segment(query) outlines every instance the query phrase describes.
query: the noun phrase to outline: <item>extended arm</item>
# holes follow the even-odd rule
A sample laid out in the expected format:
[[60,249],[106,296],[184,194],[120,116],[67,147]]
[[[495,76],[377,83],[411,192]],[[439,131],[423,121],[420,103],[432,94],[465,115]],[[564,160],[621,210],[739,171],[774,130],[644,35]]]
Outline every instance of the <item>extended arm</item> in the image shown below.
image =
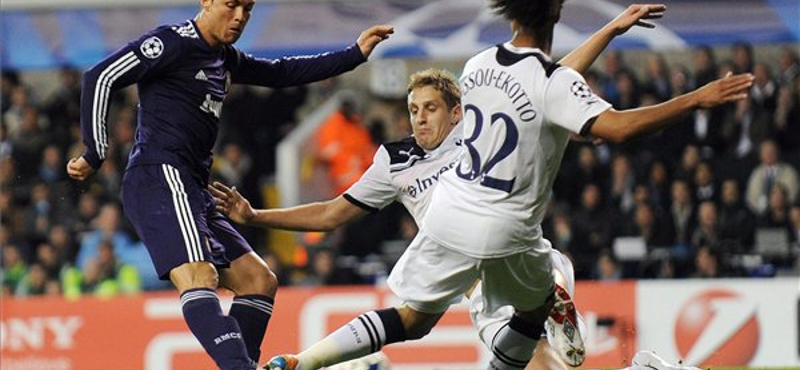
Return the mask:
[[733,75],[728,76],[712,82],[698,89],[672,99],[666,102],[651,106],[623,111],[609,109],[597,116],[593,123],[589,123],[588,130],[592,136],[619,143],[662,128],[676,121],[694,109],[705,108],[711,108],[729,102],[737,101],[747,98],[747,91],[752,85],[754,77],[750,74]]
[[232,68],[232,82],[237,83],[250,84],[277,88],[302,85],[330,78],[352,70],[367,60],[371,53],[378,44],[389,37],[393,30],[392,26],[382,25],[380,26],[373,26],[362,32],[355,44],[343,50],[307,56],[286,57],[273,60],[255,58],[238,51],[234,55],[235,62]]
[[667,6],[661,4],[635,4],[630,6],[622,13],[594,34],[577,48],[560,60],[559,64],[570,67],[582,74],[587,71],[602,52],[615,37],[625,33],[634,25],[646,28],[655,28],[654,24],[644,21],[647,20],[661,18]]
[[253,209],[248,200],[241,195],[235,188],[230,188],[215,181],[209,188],[217,204],[217,210],[224,214],[236,223],[252,226],[258,226],[297,231],[330,231],[368,213],[368,211],[348,201],[342,196],[323,202],[318,202],[282,209]]

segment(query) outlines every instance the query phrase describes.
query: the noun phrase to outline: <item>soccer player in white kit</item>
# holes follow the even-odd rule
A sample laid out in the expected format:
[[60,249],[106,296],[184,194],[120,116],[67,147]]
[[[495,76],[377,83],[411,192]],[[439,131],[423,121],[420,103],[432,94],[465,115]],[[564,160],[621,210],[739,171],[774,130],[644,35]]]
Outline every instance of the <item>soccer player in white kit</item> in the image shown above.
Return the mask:
[[[476,275],[482,279],[484,310],[491,313],[508,304],[515,308],[514,316],[493,335],[491,347],[494,354],[488,369],[520,369],[526,366],[544,328],[547,312],[552,304],[553,279],[550,273],[550,243],[542,237],[540,225],[560,163],[570,135],[577,134],[620,142],[662,127],[695,108],[708,108],[727,102],[745,99],[754,78],[749,74],[727,77],[661,104],[627,111],[616,111],[605,101],[593,94],[581,75],[572,69],[552,62],[549,56],[554,28],[560,17],[563,0],[491,0],[491,7],[510,22],[514,34],[510,41],[479,53],[467,61],[461,78],[464,139],[464,156],[454,170],[442,177],[434,192],[422,228],[406,254],[409,258],[398,263],[404,270],[403,274],[392,274],[388,282],[395,292],[423,318],[434,318]],[[444,276],[424,273],[434,264],[446,265],[451,273]]]

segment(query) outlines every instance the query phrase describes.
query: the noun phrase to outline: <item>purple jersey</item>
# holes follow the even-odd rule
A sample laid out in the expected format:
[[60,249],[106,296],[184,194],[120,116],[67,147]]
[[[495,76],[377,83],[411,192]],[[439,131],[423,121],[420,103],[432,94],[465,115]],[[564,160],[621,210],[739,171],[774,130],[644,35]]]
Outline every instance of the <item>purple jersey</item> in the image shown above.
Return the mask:
[[201,36],[194,22],[190,20],[184,23],[159,27],[120,49],[87,71],[84,76],[81,106],[81,126],[86,149],[84,156],[92,167],[98,168],[106,158],[108,146],[107,127],[106,121],[111,92],[137,82],[140,103],[136,141],[130,155],[128,168],[143,164],[167,164],[190,169],[196,181],[206,185],[210,172],[213,147],[217,137],[220,111],[230,83],[250,84],[277,88],[304,84],[325,79],[351,70],[366,60],[356,44],[340,51],[311,56],[289,57],[273,60],[255,58],[230,45],[212,49]]

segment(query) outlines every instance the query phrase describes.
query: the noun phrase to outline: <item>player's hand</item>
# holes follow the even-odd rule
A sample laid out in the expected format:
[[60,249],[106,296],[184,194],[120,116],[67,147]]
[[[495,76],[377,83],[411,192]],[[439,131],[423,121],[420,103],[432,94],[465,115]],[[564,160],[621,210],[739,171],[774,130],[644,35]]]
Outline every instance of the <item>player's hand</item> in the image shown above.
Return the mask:
[[663,4],[633,4],[608,24],[616,35],[620,35],[626,32],[635,25],[645,28],[655,28],[654,24],[646,21],[661,18],[666,10],[666,6]]
[[708,109],[729,102],[741,101],[748,98],[748,90],[753,85],[754,77],[752,74],[748,73],[734,75],[729,72],[725,77],[711,82],[702,87],[694,92],[695,97],[697,100],[697,108]]
[[387,25],[377,25],[369,28],[362,32],[358,38],[357,43],[361,51],[365,58],[368,58],[371,53],[379,43],[389,38],[390,34],[394,33],[394,27]]
[[251,206],[248,200],[241,195],[235,187],[228,187],[218,182],[213,182],[208,188],[215,201],[217,210],[222,213],[236,223],[241,224],[247,224],[252,220],[255,215],[255,211]]
[[66,167],[67,173],[72,179],[83,181],[93,174],[96,170],[84,159],[86,158],[82,157],[74,158],[70,159]]

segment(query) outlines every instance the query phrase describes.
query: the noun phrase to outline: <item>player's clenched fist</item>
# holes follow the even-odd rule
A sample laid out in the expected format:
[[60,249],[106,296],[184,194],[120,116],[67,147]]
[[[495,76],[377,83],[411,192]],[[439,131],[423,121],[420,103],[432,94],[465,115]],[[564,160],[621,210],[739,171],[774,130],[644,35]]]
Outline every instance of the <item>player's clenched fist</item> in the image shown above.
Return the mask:
[[93,174],[95,170],[83,157],[71,158],[67,165],[67,174],[72,178],[78,180],[84,180]]

